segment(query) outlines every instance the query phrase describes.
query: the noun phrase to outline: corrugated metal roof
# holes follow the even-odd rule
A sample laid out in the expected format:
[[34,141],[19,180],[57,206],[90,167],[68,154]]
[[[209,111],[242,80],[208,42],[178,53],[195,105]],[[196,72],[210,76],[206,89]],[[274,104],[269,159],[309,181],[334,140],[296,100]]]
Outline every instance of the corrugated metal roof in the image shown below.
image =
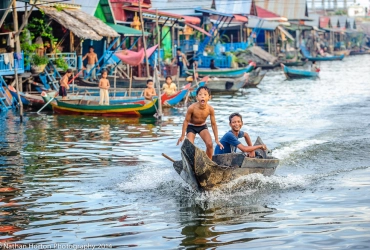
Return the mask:
[[309,18],[313,20],[311,21],[306,21],[304,22],[305,24],[306,25],[319,28],[320,26],[320,15],[318,14],[309,14]]
[[150,8],[154,10],[157,9],[163,11],[169,12],[174,14],[183,15],[194,15],[195,13],[194,9],[197,8],[211,8],[212,4],[212,0],[185,0],[187,1],[179,0],[152,0],[151,3],[152,7]]
[[[258,25],[258,28],[265,30],[275,30],[279,24],[278,22],[270,21],[265,20],[253,17],[254,16],[249,16],[249,19],[248,24],[245,25],[249,28],[256,28]],[[261,20],[260,24],[259,21],[259,20]]]
[[257,6],[261,7],[269,11],[277,14],[281,16],[281,17],[285,17],[292,20],[293,19],[297,20],[298,19],[307,19],[308,16],[306,0],[276,0],[272,1],[268,0],[256,0],[255,2]]
[[332,28],[337,28],[338,26],[339,16],[330,16],[330,20]]
[[272,18],[281,17],[275,13],[274,13],[263,8],[259,6],[256,6],[257,12],[257,16],[261,18]]
[[332,25],[331,24],[330,22],[331,22],[329,17],[321,16],[319,19],[320,24],[319,28],[330,28],[328,27]]
[[247,14],[247,15],[251,14],[255,14],[253,10],[252,9],[252,0],[239,0],[235,1],[229,0],[215,0],[215,7],[216,11],[224,13],[233,14]]
[[340,28],[346,28],[346,26],[347,16],[340,16],[338,17],[339,21]]

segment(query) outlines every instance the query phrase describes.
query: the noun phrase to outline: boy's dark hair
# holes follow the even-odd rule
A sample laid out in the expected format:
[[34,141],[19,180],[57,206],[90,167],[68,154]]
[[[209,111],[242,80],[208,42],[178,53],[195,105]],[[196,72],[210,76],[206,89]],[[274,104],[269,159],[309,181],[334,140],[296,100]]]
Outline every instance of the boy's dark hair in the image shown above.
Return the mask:
[[241,120],[243,123],[242,116],[238,113],[232,113],[229,117],[229,122],[231,123],[232,118],[236,116],[238,116]]
[[166,79],[167,81],[168,78],[172,80],[172,77],[171,76],[167,76]]
[[177,48],[177,51],[181,51],[181,48]]
[[89,49],[92,49],[90,48],[94,49],[94,47],[93,46],[89,46]]
[[149,81],[148,79],[146,84],[150,83],[148,82],[153,82],[153,80],[149,79]]
[[204,86],[202,86],[198,88],[196,92],[196,95],[198,95],[198,93],[199,93],[201,89],[203,89],[207,91],[209,95],[211,95],[211,91],[208,87]]
[[316,62],[317,61],[312,61],[312,64],[315,64]]
[[104,72],[108,73],[109,72],[105,69],[104,68],[101,72],[101,74],[106,73]]
[[72,69],[67,69],[66,73],[72,73]]

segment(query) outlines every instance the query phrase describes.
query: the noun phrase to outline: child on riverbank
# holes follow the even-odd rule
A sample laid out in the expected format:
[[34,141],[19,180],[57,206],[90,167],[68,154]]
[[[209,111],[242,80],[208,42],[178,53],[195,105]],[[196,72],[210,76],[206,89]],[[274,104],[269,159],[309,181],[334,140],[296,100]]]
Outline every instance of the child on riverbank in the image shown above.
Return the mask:
[[66,74],[61,78],[60,83],[59,91],[59,95],[62,96],[62,100],[66,100],[67,98],[67,91],[69,88],[68,81],[72,74],[72,69],[68,69],[66,72]]
[[[240,131],[243,125],[242,116],[238,113],[232,113],[229,117],[229,123],[231,130],[226,133],[221,139],[221,143],[224,147],[223,149],[217,145],[215,149],[215,155],[236,152],[236,148],[240,149],[243,152],[248,153],[248,156],[254,158],[255,156],[255,150],[258,149],[266,150],[266,146],[264,145],[253,146],[250,138],[247,132]],[[238,139],[244,137],[246,142],[248,146],[244,146]]]
[[218,146],[223,150],[223,145],[219,142],[218,137],[218,132],[216,123],[215,118],[215,113],[213,107],[208,104],[208,102],[211,96],[210,88],[204,86],[197,88],[196,96],[197,102],[189,106],[186,115],[182,128],[182,134],[177,143],[177,145],[184,140],[185,136],[185,131],[188,139],[193,143],[195,138],[196,134],[199,134],[202,139],[205,143],[207,148],[206,151],[208,157],[212,160],[213,150],[213,146],[212,139],[207,126],[206,123],[208,116],[210,117],[212,129],[214,134],[215,140]]
[[108,90],[110,87],[109,81],[107,78],[107,72],[108,71],[104,70],[102,72],[102,77],[99,82],[100,94],[100,98],[99,105],[101,105],[106,104],[104,105],[109,105],[109,94]]

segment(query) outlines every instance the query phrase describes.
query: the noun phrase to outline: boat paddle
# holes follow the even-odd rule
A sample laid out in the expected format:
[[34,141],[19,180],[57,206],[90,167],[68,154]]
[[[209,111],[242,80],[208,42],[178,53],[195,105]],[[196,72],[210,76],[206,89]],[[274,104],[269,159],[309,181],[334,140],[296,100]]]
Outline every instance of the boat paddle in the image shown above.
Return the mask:
[[[41,109],[37,111],[37,114],[41,114],[40,113],[47,105],[50,105],[48,104],[52,102],[50,101],[53,101],[58,94],[57,92],[55,95],[55,96],[50,99]],[[48,95],[44,92],[42,92],[41,95]]]
[[162,156],[173,162],[174,162],[176,161],[167,155],[163,153],[162,152]]

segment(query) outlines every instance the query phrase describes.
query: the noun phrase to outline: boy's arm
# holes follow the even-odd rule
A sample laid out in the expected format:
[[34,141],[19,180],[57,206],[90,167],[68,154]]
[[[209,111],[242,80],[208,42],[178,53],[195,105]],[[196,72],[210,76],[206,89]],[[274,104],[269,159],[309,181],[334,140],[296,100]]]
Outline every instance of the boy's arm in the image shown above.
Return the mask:
[[97,69],[98,68],[100,68],[99,64],[96,63],[98,63],[98,60],[96,52],[95,55],[95,62],[97,65]]
[[210,110],[210,116],[212,129],[215,137],[215,141],[220,147],[220,149],[223,149],[224,148],[222,144],[219,142],[217,126],[215,119],[215,115],[213,107],[209,106]]
[[100,79],[99,84],[99,86],[97,87],[102,88],[102,79]]
[[186,130],[191,119],[191,115],[192,115],[194,109],[192,104],[188,109],[184,120],[182,128],[182,132],[181,136],[178,141],[177,144],[178,145],[184,140],[185,136]]
[[149,92],[148,94],[148,90],[146,88],[144,91],[144,98],[147,99],[151,99],[152,97],[152,96]]
[[244,137],[246,142],[248,146],[252,146],[252,143],[248,133],[244,132]]
[[237,148],[244,152],[251,152],[256,150],[259,149],[265,150],[266,148],[267,147],[263,144],[264,145],[250,146],[245,146],[240,143],[237,147],[239,147]]
[[82,61],[84,61],[88,55],[87,53],[82,59]]

